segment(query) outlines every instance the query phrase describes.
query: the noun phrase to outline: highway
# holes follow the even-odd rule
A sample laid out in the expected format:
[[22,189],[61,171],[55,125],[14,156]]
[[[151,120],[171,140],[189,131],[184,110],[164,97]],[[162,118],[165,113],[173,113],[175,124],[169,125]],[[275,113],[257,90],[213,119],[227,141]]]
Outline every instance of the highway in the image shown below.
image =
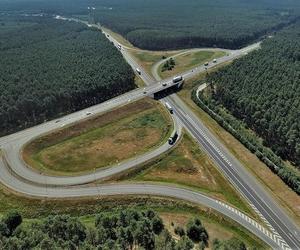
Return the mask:
[[[293,223],[293,222],[283,210],[255,179],[229,151],[206,129],[204,125],[180,99],[176,94],[165,98],[173,107],[177,116],[184,126],[193,136],[201,146],[215,162],[229,180],[248,201],[253,208],[268,225],[272,231],[279,239],[283,248],[300,249],[300,242],[299,238],[300,232],[299,227]],[[208,66],[202,65],[194,69],[188,71],[181,74],[185,79],[191,78],[198,74],[223,63],[234,60],[255,50],[261,46],[259,42],[239,50],[233,51],[227,51],[229,55],[219,58],[217,63],[209,62]],[[122,55],[126,54],[125,58],[130,58],[129,63],[134,60],[126,48],[122,48]],[[156,74],[156,81],[169,83],[173,80],[170,78],[163,80]],[[148,82],[143,79],[147,85],[151,85],[154,80]],[[147,75],[146,79],[150,78],[144,70],[142,75]],[[109,38],[112,42],[117,43],[111,36]],[[143,69],[140,65],[138,69]],[[133,66],[136,67],[136,62]]]
[[[249,202],[255,211],[268,223],[272,233],[239,211],[219,201],[189,190],[172,187],[153,185],[134,184],[128,185],[119,184],[109,185],[101,185],[90,187],[82,185],[97,180],[102,179],[139,165],[145,161],[153,158],[170,149],[170,145],[164,144],[157,149],[142,156],[104,170],[82,176],[66,177],[47,176],[32,170],[25,165],[20,155],[20,151],[26,143],[42,135],[95,115],[105,112],[122,105],[144,97],[144,91],[149,96],[166,88],[161,83],[166,82],[168,87],[173,86],[172,79],[158,81],[147,74],[134,60],[126,48],[122,48],[121,53],[133,69],[140,68],[142,72],[141,77],[147,85],[144,89],[137,89],[103,103],[49,122],[0,138],[0,146],[3,154],[0,158],[0,181],[6,186],[17,192],[30,196],[56,198],[76,197],[100,195],[133,194],[141,194],[173,197],[210,207],[234,220],[246,228],[275,249],[300,249],[300,245],[298,237],[299,230],[282,210],[254,178],[228,151],[205,127],[202,123],[182,101],[174,94],[161,100],[170,102],[174,109],[174,120],[175,126],[179,131],[183,125],[219,167],[228,179]],[[241,50],[234,51],[227,56],[218,59],[218,64],[210,64],[208,68],[239,57],[259,47],[259,43]],[[203,65],[193,70],[184,73],[184,77],[188,78],[206,70]],[[88,112],[93,114],[87,117]],[[110,39],[116,44],[116,40]]]

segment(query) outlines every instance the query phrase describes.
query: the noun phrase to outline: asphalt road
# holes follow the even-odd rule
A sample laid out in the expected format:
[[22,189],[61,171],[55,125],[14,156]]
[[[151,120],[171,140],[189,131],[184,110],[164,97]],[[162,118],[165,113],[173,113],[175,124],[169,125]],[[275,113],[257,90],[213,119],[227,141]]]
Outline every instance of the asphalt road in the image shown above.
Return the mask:
[[[229,151],[208,131],[203,124],[183,102],[175,94],[170,97],[165,98],[175,109],[175,114],[185,127],[205,150],[219,167],[230,181],[248,201],[254,209],[268,225],[275,235],[283,248],[300,249],[300,244],[299,237],[300,233],[299,229],[274,200],[255,179]],[[249,53],[254,50],[259,49],[261,43],[259,42],[239,50],[233,51],[229,51],[228,55],[217,59],[217,63],[209,62],[208,66],[202,65],[181,74],[185,79],[191,78],[198,74],[225,62],[231,61]],[[133,68],[138,67],[142,72],[141,77],[146,76],[143,79],[147,85],[153,84],[153,80],[135,61],[125,48],[122,48],[122,53],[124,57]],[[171,83],[172,78],[162,80],[157,76],[157,81]],[[109,39],[116,44],[119,44],[110,35]]]
[[185,189],[159,185],[137,184],[117,184],[105,185],[83,186],[64,187],[60,186],[41,185],[25,180],[21,178],[11,171],[5,162],[3,157],[0,157],[0,181],[6,185],[7,187],[20,193],[26,195],[43,198],[45,197],[58,199],[69,198],[97,196],[128,195],[151,195],[169,197],[187,201],[208,207],[213,209],[230,218],[240,224],[273,248],[278,249],[278,243],[274,235],[265,228],[243,213],[234,208],[200,193]]
[[[175,94],[164,99],[172,104],[175,110],[175,117],[196,139],[220,168],[232,183],[250,203],[257,212],[264,218],[274,231],[271,233],[237,210],[208,197],[188,190],[164,186],[148,185],[119,185],[104,185],[92,187],[81,186],[77,185],[100,178],[104,178],[115,173],[118,166],[114,167],[111,173],[102,174],[99,170],[99,176],[95,176],[63,177],[54,177],[42,175],[27,168],[20,157],[19,150],[28,140],[78,121],[87,118],[87,112],[91,112],[95,115],[104,112],[128,102],[142,98],[145,91],[150,95],[165,88],[161,82],[156,83],[132,58],[123,47],[121,51],[127,61],[134,69],[138,67],[142,70],[142,78],[148,86],[144,90],[138,89],[99,105],[94,106],[59,119],[55,121],[51,121],[0,139],[0,146],[3,150],[4,156],[0,160],[0,179],[3,184],[18,192],[32,196],[58,198],[100,195],[131,194],[144,194],[173,197],[206,205],[233,219],[245,227],[274,248],[288,248],[287,245],[294,249],[300,249],[298,229],[274,201],[245,169],[211,134]],[[234,52],[228,56],[218,59],[218,64],[223,62],[230,61],[258,47],[259,43],[254,45]],[[197,73],[205,71],[205,67],[201,66],[196,69],[184,73],[185,78],[191,77]],[[172,85],[171,79],[167,79],[168,86]],[[148,157],[154,157],[155,153],[150,152]],[[216,64],[212,64],[208,66],[213,68]],[[135,164],[129,164],[132,168]]]
[[[180,99],[177,95],[173,94],[168,101],[174,108],[176,114],[185,127],[205,150],[219,167],[229,180],[248,201],[255,210],[269,226],[275,235],[278,235],[284,246],[288,246],[294,249],[300,249],[300,234],[299,227],[293,223],[293,222],[283,210],[255,179],[229,151],[222,145],[193,113]],[[192,70],[190,70],[182,74],[185,79],[190,78],[199,73],[204,72],[210,67],[214,67],[229,60],[232,60],[247,54],[253,50],[258,49],[260,42],[237,51],[228,51],[229,55],[219,59],[217,64],[210,62],[208,67],[202,66]],[[159,74],[154,74],[156,80],[161,81]]]

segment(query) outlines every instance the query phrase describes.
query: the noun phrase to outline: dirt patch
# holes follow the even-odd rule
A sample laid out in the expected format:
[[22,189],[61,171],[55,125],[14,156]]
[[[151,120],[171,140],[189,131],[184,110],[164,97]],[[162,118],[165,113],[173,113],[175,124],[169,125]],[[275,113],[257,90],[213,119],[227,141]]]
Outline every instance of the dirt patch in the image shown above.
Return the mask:
[[[175,239],[179,240],[181,238],[173,232],[177,226],[183,227],[182,228],[186,229],[186,225],[190,219],[195,218],[189,214],[184,214],[176,213],[178,214],[170,213],[160,213],[160,217],[163,219],[165,226],[169,231]],[[210,221],[208,221],[200,217],[200,219],[203,225],[206,229],[209,235],[209,245],[208,249],[211,249],[213,239],[217,238],[220,240],[227,240],[235,236],[239,237],[232,232],[231,232],[227,229],[225,229],[218,224],[219,223],[214,223]]]

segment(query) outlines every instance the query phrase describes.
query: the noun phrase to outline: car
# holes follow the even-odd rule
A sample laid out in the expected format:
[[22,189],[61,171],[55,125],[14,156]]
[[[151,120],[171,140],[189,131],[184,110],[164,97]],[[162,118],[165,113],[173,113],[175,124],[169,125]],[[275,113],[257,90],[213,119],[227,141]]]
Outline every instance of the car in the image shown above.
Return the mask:
[[217,59],[213,59],[213,63],[217,63]]
[[136,72],[140,75],[141,75],[141,71],[138,67],[136,70]]
[[59,123],[60,121],[61,120],[56,120],[55,123]]
[[208,66],[209,64],[209,62],[205,62],[204,66]]
[[92,114],[92,112],[86,112],[86,114],[87,116]]
[[164,81],[162,84],[163,87],[166,87],[167,85],[166,81],[165,83]]

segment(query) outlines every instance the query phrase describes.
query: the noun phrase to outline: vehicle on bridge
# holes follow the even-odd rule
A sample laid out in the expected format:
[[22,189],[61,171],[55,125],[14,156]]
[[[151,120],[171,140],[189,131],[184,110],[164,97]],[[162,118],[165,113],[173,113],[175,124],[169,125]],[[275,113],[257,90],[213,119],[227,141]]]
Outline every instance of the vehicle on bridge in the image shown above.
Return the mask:
[[181,88],[184,82],[184,80],[183,76],[176,76],[178,77],[174,77],[172,82],[175,83],[177,83],[179,89],[180,88]]
[[168,109],[171,114],[173,114],[173,109],[171,105],[167,102],[166,101],[165,105],[167,109]]
[[176,142],[178,138],[178,134],[177,131],[174,131],[169,138],[168,141],[169,144],[172,145]]

